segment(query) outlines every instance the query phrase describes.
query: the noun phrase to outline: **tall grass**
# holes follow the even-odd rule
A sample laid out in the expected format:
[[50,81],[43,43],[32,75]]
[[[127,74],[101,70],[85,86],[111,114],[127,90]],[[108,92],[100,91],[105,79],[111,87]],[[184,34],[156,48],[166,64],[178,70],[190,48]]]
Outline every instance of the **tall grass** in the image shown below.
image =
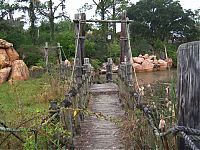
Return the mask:
[[[164,119],[166,124],[165,127],[166,131],[169,128],[173,127],[177,122],[176,115],[176,104],[175,83],[175,79],[174,79],[169,82],[156,82],[151,84],[145,85],[140,85],[144,87],[144,89],[142,93],[142,103],[149,107],[152,110],[154,122],[157,127],[159,126],[160,119]],[[135,111],[131,111],[125,116],[124,121],[122,128],[122,139],[127,149],[130,149],[134,147],[134,149],[164,149],[163,144],[161,138],[156,137],[153,132],[153,129],[149,126],[148,121],[146,117],[142,111],[138,109],[133,110]],[[170,150],[172,149],[176,149],[176,141],[174,137],[170,135],[167,138]]]

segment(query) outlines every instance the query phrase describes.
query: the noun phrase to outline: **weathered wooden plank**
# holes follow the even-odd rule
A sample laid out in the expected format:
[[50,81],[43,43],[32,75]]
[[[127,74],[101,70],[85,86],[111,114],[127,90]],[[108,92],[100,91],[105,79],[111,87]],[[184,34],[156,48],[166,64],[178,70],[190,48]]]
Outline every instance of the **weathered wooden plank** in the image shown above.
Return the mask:
[[[200,129],[200,77],[199,79],[200,71],[200,41],[195,41],[197,42],[192,42],[184,44],[181,45],[178,49],[178,85],[177,89],[178,107],[178,125],[185,126],[193,128]],[[181,138],[178,143],[179,145],[179,150],[184,150],[188,149],[185,144],[185,143]],[[199,148],[200,147],[200,143],[195,142]]]

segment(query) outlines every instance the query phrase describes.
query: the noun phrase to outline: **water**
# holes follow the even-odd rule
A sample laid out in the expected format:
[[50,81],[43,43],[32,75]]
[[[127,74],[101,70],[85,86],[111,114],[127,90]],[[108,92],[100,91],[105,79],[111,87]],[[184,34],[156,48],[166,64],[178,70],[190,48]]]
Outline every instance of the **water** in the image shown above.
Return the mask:
[[[150,72],[136,73],[137,78],[139,85],[144,84],[155,83],[153,82],[160,81],[169,81],[177,77],[177,70],[175,69],[170,70],[160,71]],[[133,77],[135,78],[134,75]]]

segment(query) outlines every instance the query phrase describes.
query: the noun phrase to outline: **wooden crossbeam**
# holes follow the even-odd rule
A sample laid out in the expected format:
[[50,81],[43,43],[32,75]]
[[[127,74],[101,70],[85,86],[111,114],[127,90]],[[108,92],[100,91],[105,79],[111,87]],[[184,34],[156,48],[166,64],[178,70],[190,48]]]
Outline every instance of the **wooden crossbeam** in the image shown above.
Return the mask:
[[73,21],[74,23],[78,23],[80,21],[82,23],[88,23],[86,22],[90,23],[94,22],[95,23],[99,23],[97,22],[102,23],[128,23],[126,24],[134,22],[133,20],[82,20],[74,19]]

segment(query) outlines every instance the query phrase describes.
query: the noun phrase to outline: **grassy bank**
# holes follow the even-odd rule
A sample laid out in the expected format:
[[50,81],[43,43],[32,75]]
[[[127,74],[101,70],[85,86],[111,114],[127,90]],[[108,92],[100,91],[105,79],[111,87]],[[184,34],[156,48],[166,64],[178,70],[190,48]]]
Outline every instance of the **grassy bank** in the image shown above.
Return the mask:
[[[53,100],[60,101],[64,98],[64,92],[67,88],[68,83],[65,81],[59,80],[58,76],[54,75],[50,75],[44,74],[41,78],[26,80],[28,81],[20,81],[16,82],[12,85],[5,83],[0,86],[0,120],[5,123],[9,127],[16,128],[20,127],[31,128],[37,127],[45,117],[48,114],[49,102]],[[4,148],[8,149],[12,148],[17,147],[19,148],[23,146],[17,139],[11,136],[0,146],[0,148]],[[0,133],[0,143],[7,134],[5,133]],[[25,140],[27,136],[21,135]]]

